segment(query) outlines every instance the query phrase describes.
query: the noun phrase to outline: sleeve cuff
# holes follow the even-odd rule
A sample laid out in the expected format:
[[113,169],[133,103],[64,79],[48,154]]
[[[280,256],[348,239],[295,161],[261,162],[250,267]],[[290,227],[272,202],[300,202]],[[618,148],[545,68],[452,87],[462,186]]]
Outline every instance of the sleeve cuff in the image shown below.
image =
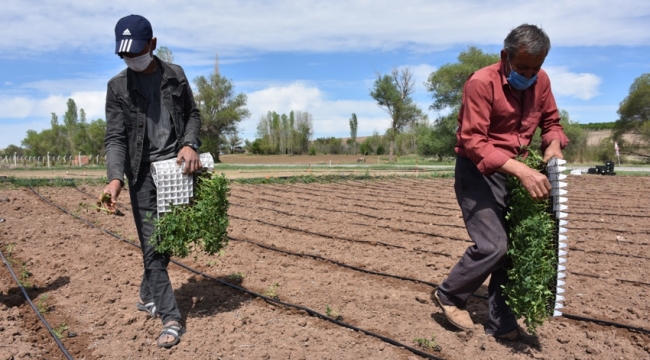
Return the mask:
[[506,163],[511,157],[504,153],[496,149],[482,159],[477,165],[478,170],[485,175],[489,175],[494,173]]

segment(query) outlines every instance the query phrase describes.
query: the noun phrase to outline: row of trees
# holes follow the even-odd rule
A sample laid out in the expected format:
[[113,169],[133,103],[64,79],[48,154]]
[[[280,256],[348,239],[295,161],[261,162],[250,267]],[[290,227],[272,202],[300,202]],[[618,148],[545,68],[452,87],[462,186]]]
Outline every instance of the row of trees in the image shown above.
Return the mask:
[[284,114],[279,114],[273,111],[269,111],[266,115],[261,117],[257,126],[257,137],[255,141],[246,145],[252,152],[258,154],[304,154],[308,152],[310,139],[313,135],[313,117],[308,111],[291,111],[288,115]]
[[55,112],[51,113],[50,128],[38,132],[34,130],[28,130],[26,136],[21,142],[21,147],[13,144],[4,149],[2,156],[13,156],[14,152],[18,156],[44,156],[48,153],[54,156],[76,156],[79,152],[85,155],[92,154],[103,154],[104,147],[103,142],[106,129],[106,122],[102,119],[98,119],[88,122],[85,111],[78,108],[73,99],[68,99],[66,112],[62,117],[63,124],[59,123],[59,117]]

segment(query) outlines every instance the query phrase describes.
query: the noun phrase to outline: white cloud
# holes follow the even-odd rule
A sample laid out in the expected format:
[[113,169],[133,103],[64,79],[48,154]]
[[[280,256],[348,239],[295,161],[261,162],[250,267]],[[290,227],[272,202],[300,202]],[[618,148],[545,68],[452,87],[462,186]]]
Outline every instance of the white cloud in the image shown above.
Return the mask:
[[298,82],[282,85],[273,85],[261,90],[248,93],[248,100],[247,107],[251,113],[251,117],[241,123],[240,127],[244,129],[243,137],[250,139],[255,138],[256,127],[260,118],[270,111],[287,114],[292,110],[297,111],[306,111],[313,115],[314,137],[345,136],[349,135],[349,119],[352,113],[357,113],[359,122],[358,129],[358,135],[371,134],[375,129],[382,134],[390,124],[390,119],[387,114],[378,107],[373,100],[328,100],[325,95],[319,88]]
[[559,96],[564,96],[576,98],[583,100],[588,100],[600,94],[598,88],[601,82],[601,78],[594,74],[588,73],[575,73],[571,72],[565,67],[545,67],[544,69],[548,74],[551,81],[554,95]]
[[23,97],[0,98],[0,106],[3,110],[0,114],[0,118],[12,119],[43,118],[47,119],[48,123],[52,112],[60,116],[64,114],[67,109],[67,102],[70,97],[75,101],[78,109],[83,109],[86,113],[88,121],[98,118],[104,118],[105,98],[105,92],[101,91],[87,91],[83,92],[74,92],[68,95],[51,95],[45,98],[39,99]]
[[116,20],[129,13],[140,13],[148,17],[160,42],[173,49],[180,49],[203,53],[205,59],[212,59],[215,51],[226,57],[239,57],[243,54],[276,51],[343,51],[392,50],[401,48],[430,49],[461,44],[499,44],[510,29],[521,22],[540,24],[548,32],[554,45],[567,46],[650,45],[650,35],[647,26],[650,4],[647,0],[630,0],[613,4],[604,0],[560,0],[552,2],[537,0],[516,3],[473,0],[404,0],[398,4],[387,0],[349,0],[343,1],[291,0],[263,2],[258,1],[244,2],[233,0],[197,0],[186,6],[178,6],[178,2],[170,0],[149,1],[136,3],[130,0],[116,0],[109,2],[91,2],[64,0],[42,2],[37,6],[26,6],[23,0],[5,0],[0,18],[7,32],[0,40],[3,56],[8,57],[24,52],[40,53],[57,50],[73,53],[79,51],[104,53],[113,46],[113,31]]

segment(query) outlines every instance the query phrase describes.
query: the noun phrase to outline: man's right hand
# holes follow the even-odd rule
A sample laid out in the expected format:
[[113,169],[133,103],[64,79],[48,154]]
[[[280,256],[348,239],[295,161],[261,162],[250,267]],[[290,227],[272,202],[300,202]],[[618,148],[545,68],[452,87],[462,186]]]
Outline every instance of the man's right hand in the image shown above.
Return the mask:
[[115,214],[117,210],[117,199],[121,191],[122,186],[122,182],[117,179],[113,179],[106,185],[101,194],[99,198],[99,202],[102,202],[103,194],[110,194],[110,203],[105,203],[109,211],[113,214]]
[[550,183],[547,177],[541,173],[529,167],[523,163],[513,159],[510,159],[497,171],[511,175],[512,175],[518,178],[522,185],[529,193],[534,200],[543,200],[547,198],[552,188]]

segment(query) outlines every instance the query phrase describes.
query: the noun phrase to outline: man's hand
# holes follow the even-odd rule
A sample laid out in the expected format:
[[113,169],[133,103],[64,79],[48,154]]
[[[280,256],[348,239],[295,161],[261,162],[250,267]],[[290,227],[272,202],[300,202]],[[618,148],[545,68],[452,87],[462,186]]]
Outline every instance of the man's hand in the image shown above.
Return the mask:
[[512,175],[518,178],[522,185],[529,193],[534,200],[542,200],[547,198],[551,189],[551,185],[547,177],[541,173],[529,167],[523,163],[513,159],[510,159],[497,171],[511,175]]
[[[122,185],[121,181],[117,179],[113,179],[106,185],[98,199],[98,203],[100,207],[105,206],[111,214],[116,214],[117,208],[117,199],[121,191]],[[110,199],[106,201],[105,193],[106,194],[110,195]]]
[[563,155],[561,149],[560,141],[557,139],[555,139],[551,141],[551,142],[544,152],[543,161],[545,163],[547,163],[551,158],[555,157],[559,159],[563,159]]
[[192,174],[196,171],[200,170],[202,167],[202,165],[199,158],[199,154],[192,148],[188,146],[184,146],[179,152],[177,159],[177,165],[181,165],[184,161],[185,167],[182,174],[187,175]]

